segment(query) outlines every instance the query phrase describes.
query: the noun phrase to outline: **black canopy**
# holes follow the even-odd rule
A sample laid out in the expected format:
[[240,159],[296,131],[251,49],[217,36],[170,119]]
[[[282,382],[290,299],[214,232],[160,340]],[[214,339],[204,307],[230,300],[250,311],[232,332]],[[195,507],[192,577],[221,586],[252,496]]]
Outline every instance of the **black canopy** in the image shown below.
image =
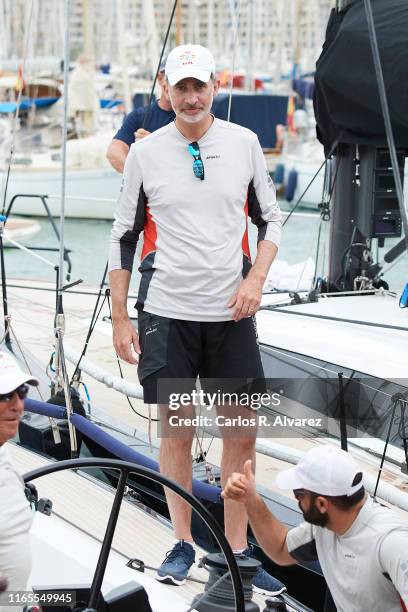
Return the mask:
[[[387,146],[386,138],[363,0],[356,0],[339,12],[333,10],[328,23],[325,42],[316,66],[314,103],[318,137],[327,152],[338,136],[343,132],[340,141],[346,143],[357,143],[375,146]],[[373,14],[395,143],[399,147],[408,147],[408,0],[371,0]]]

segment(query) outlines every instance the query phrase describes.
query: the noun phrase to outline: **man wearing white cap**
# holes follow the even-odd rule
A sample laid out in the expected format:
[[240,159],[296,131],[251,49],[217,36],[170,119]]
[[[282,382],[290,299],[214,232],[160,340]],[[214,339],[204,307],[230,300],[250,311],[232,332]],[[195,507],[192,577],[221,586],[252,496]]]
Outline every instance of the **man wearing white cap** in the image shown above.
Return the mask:
[[279,474],[275,483],[282,489],[292,489],[306,522],[290,530],[276,519],[268,509],[257,492],[250,461],[246,461],[243,474],[235,473],[230,477],[222,495],[226,499],[233,499],[244,504],[247,510],[251,526],[259,543],[267,555],[276,563],[284,565],[318,560],[337,608],[338,612],[406,612],[408,603],[408,523],[393,511],[366,496],[363,484],[363,474],[349,454],[334,447],[325,445],[307,452],[296,466]]
[[[29,537],[29,531],[32,520],[32,515],[30,507],[24,493],[24,486],[21,478],[15,470],[7,453],[7,441],[16,436],[18,430],[19,422],[24,410],[24,399],[28,392],[28,385],[38,386],[38,380],[22,371],[13,357],[8,353],[0,351],[0,573],[7,582],[8,591],[25,590],[31,567],[31,557]],[[0,602],[0,612],[3,608]],[[10,610],[5,605],[4,610]]]
[[[253,315],[259,309],[264,281],[278,248],[281,232],[281,216],[274,187],[256,134],[243,127],[217,119],[211,113],[213,97],[217,94],[219,83],[215,76],[215,61],[209,50],[199,45],[181,45],[170,52],[165,69],[170,99],[176,120],[132,146],[125,165],[123,188],[117,207],[111,238],[109,267],[113,309],[113,340],[118,356],[136,365],[135,353],[141,353],[138,372],[146,403],[161,404],[162,425],[169,420],[169,393],[163,401],[158,399],[158,384],[166,378],[172,385],[172,395],[192,394],[198,376],[210,386],[221,380],[233,386],[237,380],[264,380]],[[183,585],[195,557],[191,528],[191,508],[174,493],[166,492],[167,500],[177,542],[158,572],[158,580]],[[192,490],[191,450],[195,427],[185,427],[182,436],[177,426],[168,428],[161,442],[160,463],[162,473]],[[242,470],[245,459],[255,457],[256,427],[242,433],[231,427],[228,437],[223,429],[222,483],[232,471]],[[225,502],[225,530],[232,549],[237,553],[249,553],[246,536],[247,516],[240,505],[229,501]],[[127,312],[127,296],[138,236],[143,230],[144,238],[140,267],[141,279],[136,307],[138,311],[138,335],[131,324]],[[255,575],[254,588],[266,593],[282,591],[285,587],[262,569]],[[248,216],[258,227],[257,257],[251,265],[247,230]],[[192,401],[189,406],[179,406],[177,414],[187,418],[194,416]],[[231,411],[238,416],[238,408],[235,404]],[[252,413],[245,407],[246,417]]]

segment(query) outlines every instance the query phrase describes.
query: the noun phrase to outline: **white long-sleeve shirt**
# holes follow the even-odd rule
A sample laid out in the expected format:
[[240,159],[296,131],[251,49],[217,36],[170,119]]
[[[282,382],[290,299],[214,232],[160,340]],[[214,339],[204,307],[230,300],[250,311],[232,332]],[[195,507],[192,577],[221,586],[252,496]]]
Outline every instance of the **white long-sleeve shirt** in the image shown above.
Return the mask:
[[259,227],[259,240],[268,240],[279,246],[281,232],[281,216],[273,183],[267,171],[265,160],[256,134],[238,125],[216,119],[198,143],[205,174],[204,181],[193,174],[193,159],[188,149],[189,142],[172,123],[156,131],[148,137],[132,145],[125,166],[123,183],[111,236],[109,270],[126,269],[131,271],[139,233],[144,231],[144,240],[140,266],[141,278],[137,307],[151,313],[172,318],[197,321],[222,321],[232,319],[232,309],[226,306],[250,266],[247,226],[248,216]]

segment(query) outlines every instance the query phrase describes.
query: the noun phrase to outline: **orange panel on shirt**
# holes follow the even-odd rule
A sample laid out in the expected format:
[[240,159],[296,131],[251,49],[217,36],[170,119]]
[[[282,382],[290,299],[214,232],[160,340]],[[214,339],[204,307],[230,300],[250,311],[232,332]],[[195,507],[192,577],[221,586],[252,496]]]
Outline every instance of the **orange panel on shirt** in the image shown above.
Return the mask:
[[250,253],[248,235],[248,197],[246,200],[244,209],[246,222],[246,228],[243,235],[242,242],[242,248],[243,252],[247,257],[250,262],[251,262],[251,258]]
[[157,231],[156,223],[152,218],[149,207],[146,204],[146,218],[144,228],[144,236],[142,252],[141,257],[141,262],[148,254],[156,251]]

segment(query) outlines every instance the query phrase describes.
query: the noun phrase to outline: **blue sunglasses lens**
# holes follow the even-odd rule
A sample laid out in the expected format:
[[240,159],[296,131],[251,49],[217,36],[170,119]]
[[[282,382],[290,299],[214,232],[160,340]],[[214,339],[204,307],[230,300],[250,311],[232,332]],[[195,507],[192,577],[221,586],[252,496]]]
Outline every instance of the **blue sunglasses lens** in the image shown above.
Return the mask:
[[193,142],[188,145],[189,154],[190,153],[194,159],[193,164],[193,171],[195,176],[200,179],[204,181],[204,166],[201,158],[200,151],[199,147],[197,142]]
[[204,174],[204,168],[203,163],[201,159],[195,159],[193,163],[193,167],[194,175],[198,178],[203,178]]

